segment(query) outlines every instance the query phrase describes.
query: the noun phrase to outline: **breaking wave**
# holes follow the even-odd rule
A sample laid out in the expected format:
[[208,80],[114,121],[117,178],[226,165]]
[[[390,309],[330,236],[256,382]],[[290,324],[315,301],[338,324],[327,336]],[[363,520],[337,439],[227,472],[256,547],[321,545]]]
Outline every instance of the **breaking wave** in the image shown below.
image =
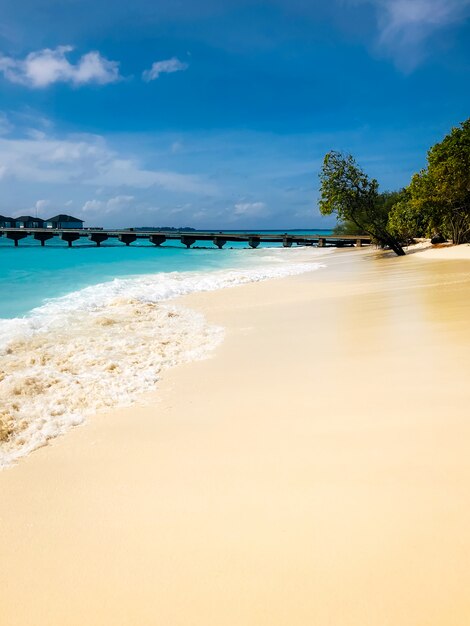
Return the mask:
[[88,416],[101,410],[132,404],[144,393],[153,390],[163,371],[182,363],[208,356],[223,338],[223,329],[209,325],[202,315],[166,301],[192,292],[216,290],[246,283],[303,273],[322,267],[319,262],[276,263],[262,267],[208,272],[163,273],[116,280],[89,287],[49,301],[23,318],[0,321],[0,467],[5,467],[83,421]]

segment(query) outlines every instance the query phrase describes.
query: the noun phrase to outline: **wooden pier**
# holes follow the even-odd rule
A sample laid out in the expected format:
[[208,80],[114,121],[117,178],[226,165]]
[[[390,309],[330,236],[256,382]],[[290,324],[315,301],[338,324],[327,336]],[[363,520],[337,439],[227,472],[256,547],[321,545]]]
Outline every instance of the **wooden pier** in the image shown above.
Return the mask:
[[13,241],[16,247],[23,238],[31,236],[43,246],[54,237],[58,237],[71,247],[76,240],[87,239],[99,247],[101,243],[110,239],[115,239],[128,246],[137,240],[146,240],[158,247],[166,242],[179,241],[188,248],[199,242],[210,242],[221,249],[228,243],[246,243],[252,248],[256,248],[262,243],[281,243],[285,248],[294,245],[323,247],[330,246],[337,247],[366,245],[371,243],[370,237],[366,235],[359,236],[314,234],[298,234],[294,232],[278,233],[268,233],[264,232],[252,233],[245,232],[177,231],[114,230],[90,229],[56,229],[0,228],[0,235]]

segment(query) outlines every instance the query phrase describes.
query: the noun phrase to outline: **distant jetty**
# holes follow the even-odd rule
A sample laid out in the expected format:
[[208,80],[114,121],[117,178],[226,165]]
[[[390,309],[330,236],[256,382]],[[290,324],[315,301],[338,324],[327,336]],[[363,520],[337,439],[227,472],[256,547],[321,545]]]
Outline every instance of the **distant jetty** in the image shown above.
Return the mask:
[[0,227],[0,235],[12,240],[17,247],[22,239],[30,236],[40,242],[41,246],[54,237],[58,237],[71,247],[75,241],[86,238],[98,246],[109,239],[115,239],[128,246],[137,240],[147,239],[151,243],[158,247],[168,241],[178,241],[189,248],[197,242],[212,242],[217,248],[222,248],[228,243],[246,243],[252,248],[256,248],[262,243],[281,243],[285,248],[293,245],[327,247],[361,246],[371,244],[371,239],[368,235],[354,236],[343,235],[305,234],[292,232],[284,233],[218,231],[218,232],[186,230],[166,230],[156,231],[152,229],[146,230],[137,229],[117,230],[90,229],[80,228],[10,228]]

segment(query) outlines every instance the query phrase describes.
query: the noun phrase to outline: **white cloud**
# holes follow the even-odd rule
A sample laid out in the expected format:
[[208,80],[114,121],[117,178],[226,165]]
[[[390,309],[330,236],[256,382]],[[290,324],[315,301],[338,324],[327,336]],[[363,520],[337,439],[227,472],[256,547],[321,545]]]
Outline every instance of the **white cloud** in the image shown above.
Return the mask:
[[28,183],[54,184],[92,185],[98,187],[118,189],[124,187],[146,189],[154,186],[170,191],[204,195],[213,195],[217,193],[215,186],[195,175],[163,170],[156,170],[143,167],[138,160],[111,149],[103,138],[98,136],[73,136],[63,139],[41,137],[16,139],[0,136],[0,175],[5,178]]
[[106,203],[102,201],[94,199],[93,200],[89,200],[85,202],[82,208],[82,211],[86,213],[90,212],[94,213],[102,211],[105,207]]
[[39,213],[50,205],[50,201],[45,199],[41,199],[35,202],[34,209]]
[[135,161],[128,159],[115,158],[106,163],[104,167],[99,167],[97,174],[90,183],[105,186],[114,186],[125,185],[138,188],[147,188],[154,185],[170,191],[180,191],[190,193],[206,194],[213,195],[215,191],[214,186],[204,182],[197,176],[168,171],[157,171],[140,168]]
[[117,213],[126,208],[129,208],[130,204],[134,201],[134,196],[128,195],[118,195],[105,201],[93,199],[85,202],[81,210],[85,213],[92,213],[102,215],[106,214]]
[[50,201],[45,199],[40,199],[35,202],[30,208],[20,211],[16,217],[27,214],[32,216],[36,215],[40,217],[44,217],[44,212],[50,205]]
[[143,80],[149,82],[159,78],[160,75],[166,73],[172,73],[185,70],[188,68],[188,64],[182,62],[174,56],[173,58],[165,60],[154,62],[150,70],[145,70],[142,75]]
[[376,6],[379,32],[378,43],[379,47],[392,57],[399,68],[405,71],[411,71],[419,65],[428,53],[427,42],[436,32],[466,19],[470,13],[470,0],[361,0]]
[[118,63],[102,57],[98,51],[92,51],[80,57],[74,65],[67,59],[66,55],[73,50],[73,46],[60,46],[54,49],[45,49],[28,54],[24,59],[15,59],[11,57],[0,55],[0,71],[4,74],[5,78],[11,82],[34,88],[43,88],[58,82],[68,83],[78,86],[91,83],[104,84],[115,82],[120,79]]
[[260,216],[266,214],[266,204],[263,202],[242,202],[235,204],[234,214],[238,216]]

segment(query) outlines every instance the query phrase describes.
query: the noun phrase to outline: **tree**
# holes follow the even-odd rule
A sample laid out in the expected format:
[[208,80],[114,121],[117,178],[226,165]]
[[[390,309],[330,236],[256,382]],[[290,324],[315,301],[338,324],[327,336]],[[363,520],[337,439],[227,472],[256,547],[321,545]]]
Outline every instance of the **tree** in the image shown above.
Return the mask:
[[348,220],[341,221],[340,219],[337,223],[333,230],[333,235],[364,235],[365,233],[363,228],[358,226],[354,223]]
[[[394,205],[402,201],[406,198],[407,194],[406,190],[403,189],[398,191],[389,191],[378,193],[377,204],[378,210],[384,213],[384,220],[389,217]],[[364,228],[359,226],[351,221],[338,218],[339,220],[332,232],[336,235],[361,235],[365,234]],[[402,240],[407,242],[407,239]]]
[[388,213],[390,208],[386,194],[379,194],[377,179],[371,179],[360,169],[351,155],[345,155],[336,151],[331,151],[325,156],[320,177],[321,185],[320,212],[324,215],[335,213],[341,222],[350,222],[363,232],[368,234],[382,247],[388,246],[398,255],[406,254],[399,242],[388,229]]
[[430,226],[449,236],[455,244],[464,243],[470,240],[470,118],[454,129],[440,142],[434,145],[428,152],[428,167],[419,173],[414,175],[410,185],[411,202],[416,209],[421,210],[428,214]]
[[470,118],[450,132],[441,142],[434,145],[428,152],[428,167],[414,175],[408,189],[408,199],[406,203],[396,205],[391,213],[389,227],[397,237],[400,233],[414,231],[414,236],[423,235],[427,236],[437,233],[450,238],[456,245],[470,240]]
[[422,199],[424,188],[430,183],[424,171],[414,175],[411,183],[402,196],[393,206],[390,211],[388,224],[390,232],[402,242],[410,242],[416,237],[431,237],[437,234],[447,236],[442,225],[442,217],[441,212],[436,206],[429,202],[417,201],[418,193]]

